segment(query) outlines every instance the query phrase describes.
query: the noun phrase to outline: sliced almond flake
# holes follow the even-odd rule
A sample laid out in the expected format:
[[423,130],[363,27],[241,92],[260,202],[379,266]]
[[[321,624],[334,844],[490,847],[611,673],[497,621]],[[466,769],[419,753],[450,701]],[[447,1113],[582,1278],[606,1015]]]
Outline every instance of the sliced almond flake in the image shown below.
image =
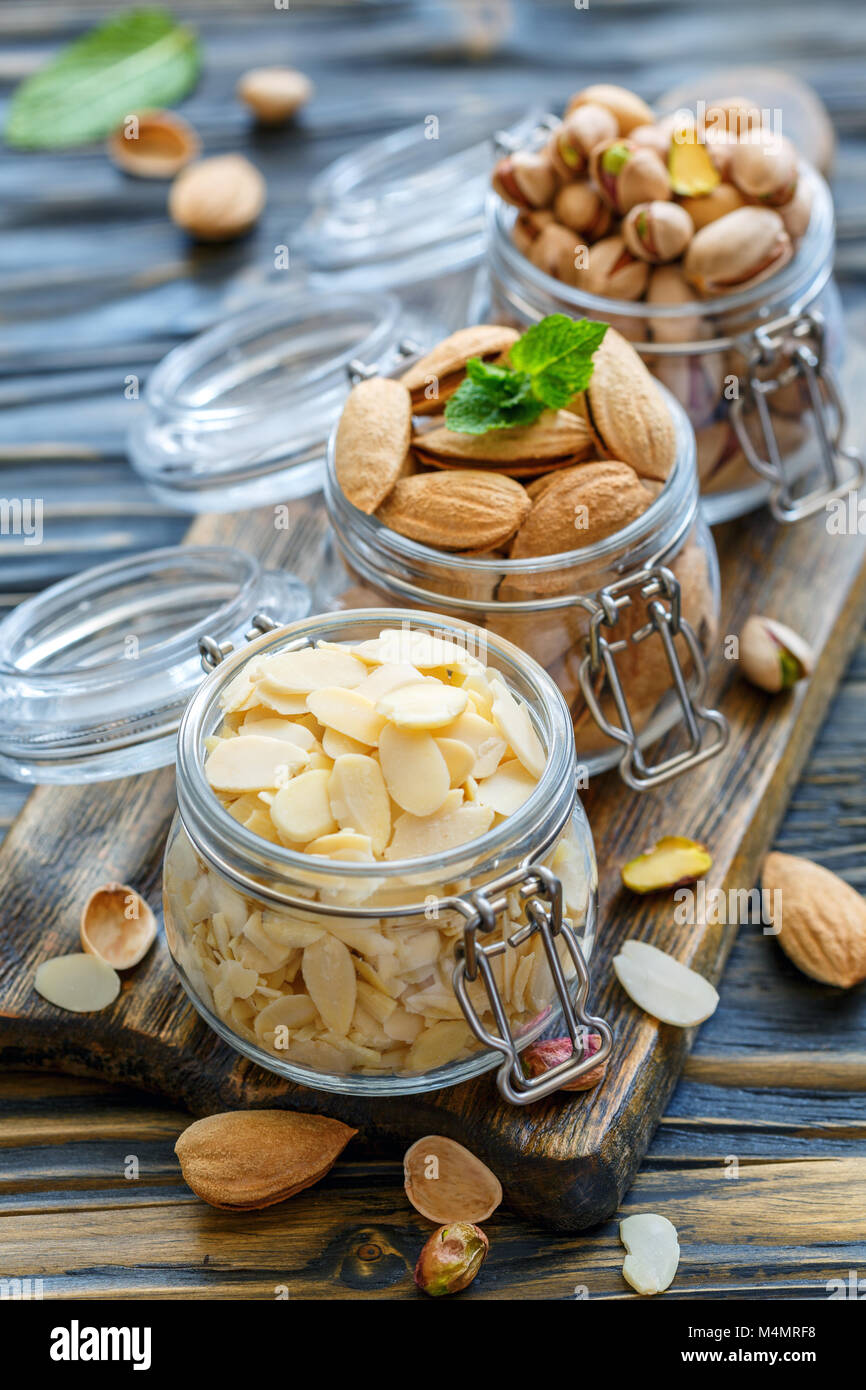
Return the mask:
[[414,629],[385,629],[377,637],[351,647],[352,653],[363,661],[373,664],[410,664],[422,671],[442,667],[452,667],[460,672],[483,671],[483,665],[456,642]]
[[518,1013],[526,1012],[525,992],[533,971],[534,961],[531,956],[524,956],[519,962],[516,970],[512,987],[512,999],[514,1006]]
[[284,994],[260,1011],[256,1017],[254,1025],[256,1033],[260,1036],[279,1027],[294,1031],[303,1026],[315,1022],[318,1016],[315,1005],[307,994]]
[[86,953],[75,953],[49,959],[41,963],[36,969],[34,984],[38,993],[51,1004],[69,1011],[81,1013],[99,1011],[115,1001],[120,991],[120,977],[113,968],[97,956]]
[[375,988],[365,981],[358,979],[357,984],[357,998],[363,1006],[378,1023],[383,1023],[397,1007],[396,1001],[386,994]]
[[566,909],[578,923],[584,919],[589,898],[589,885],[587,881],[584,857],[573,836],[567,835],[558,844],[551,858],[550,866],[562,882],[564,902]]
[[495,771],[507,750],[507,742],[500,733],[496,725],[477,714],[467,710],[452,723],[442,730],[440,736],[464,742],[475,751],[475,765],[472,770],[472,775],[477,780],[492,775]]
[[370,965],[366,960],[355,960],[355,966],[358,978],[366,982],[375,989],[391,998],[398,998],[404,987],[404,980],[394,978],[390,979],[384,976]]
[[481,717],[491,720],[492,716],[493,693],[486,675],[482,673],[471,673],[462,680],[462,687],[467,693]]
[[433,813],[443,805],[450,789],[450,778],[447,764],[432,735],[425,731],[404,730],[390,724],[383,728],[379,743],[379,759],[387,789],[393,799],[402,809],[415,815],[427,815]]
[[347,1035],[339,1034],[332,1032],[326,1032],[324,1036],[325,1043],[333,1047],[350,1058],[354,1066],[376,1066],[379,1061],[379,1054],[376,1050],[358,1045],[349,1039]]
[[231,681],[220,697],[220,706],[226,714],[232,713],[244,704],[253,691],[255,682],[258,676],[258,663],[254,661],[246,664]]
[[397,1005],[393,1013],[385,1021],[383,1025],[384,1030],[389,1037],[399,1042],[412,1043],[424,1029],[424,1023],[422,1017],[410,1013],[401,1005]]
[[441,955],[441,941],[438,931],[434,929],[425,929],[404,937],[398,945],[397,952],[401,968],[405,971],[412,971],[426,965],[432,965]]
[[311,752],[317,748],[317,741],[310,731],[297,721],[293,721],[270,714],[253,711],[245,716],[244,722],[239,731],[239,735],[243,737],[254,735],[286,740],[306,752]]
[[325,728],[322,743],[324,753],[331,759],[335,761],[339,756],[352,753],[361,754],[368,754],[370,746],[348,737],[332,728]]
[[269,962],[270,969],[267,973],[278,969],[286,962],[292,947],[276,942],[264,929],[261,911],[255,911],[249,918],[243,927],[244,934]]
[[471,1035],[467,1026],[462,1022],[440,1021],[424,1031],[412,1045],[407,1056],[407,1067],[412,1072],[426,1072],[456,1059],[468,1048],[471,1042]]
[[252,942],[245,938],[239,938],[234,946],[235,959],[246,968],[256,972],[257,977],[264,975],[271,969],[272,963],[268,957],[255,946]]
[[704,1021],[714,1013],[718,1005],[719,995],[709,981],[665,952],[645,942],[628,939],[613,960],[613,967],[621,985],[632,1000],[647,1013],[665,1023],[680,1027],[692,1027]]
[[268,682],[270,688],[286,694],[306,694],[327,687],[354,688],[367,676],[366,666],[346,649],[331,646],[326,648],[310,648],[263,657],[260,662],[261,674]]
[[476,762],[476,756],[474,750],[466,743],[458,739],[442,737],[435,737],[436,744],[446,763],[452,788],[460,787],[471,775]]
[[526,705],[518,702],[500,679],[496,677],[490,683],[494,694],[493,711],[494,722],[518,759],[537,780],[541,777],[546,764],[546,755],[534,728]]
[[385,721],[384,717],[378,713],[373,702],[354,690],[348,690],[337,687],[328,687],[314,692],[307,697],[307,707],[321,724],[368,746],[376,746]]
[[328,794],[333,817],[341,828],[355,830],[369,837],[374,856],[380,855],[389,841],[391,832],[391,803],[381,768],[377,759],[366,755],[346,754],[335,759],[328,783]]
[[494,812],[481,804],[449,801],[451,797],[463,796],[458,792],[449,792],[446,802],[433,816],[416,817],[407,813],[399,817],[395,824],[391,842],[385,852],[385,858],[390,860],[416,858],[443,851],[478,838],[491,827]]
[[283,716],[300,716],[307,713],[306,694],[288,694],[282,691],[266,679],[261,679],[256,685],[254,695],[258,704]]
[[262,807],[244,822],[246,828],[255,834],[273,844],[283,844],[276,830],[268,810]]
[[266,909],[262,915],[262,927],[264,932],[278,944],[294,948],[304,948],[324,934],[324,927],[312,922],[305,922],[293,917]]
[[517,759],[501,764],[494,774],[478,782],[476,795],[478,802],[490,808],[503,817],[513,815],[525,802],[533,792],[537,784],[537,780]]
[[396,947],[370,925],[362,924],[355,926],[335,919],[328,922],[328,929],[354,951],[370,959],[374,962],[382,957],[382,955],[396,952]]
[[459,688],[445,685],[440,682],[425,682],[402,686],[379,699],[376,708],[390,723],[405,729],[421,730],[438,729],[450,723],[464,711],[468,700],[466,692]]
[[654,1213],[640,1213],[625,1218],[620,1224],[620,1238],[627,1252],[623,1267],[623,1277],[639,1294],[654,1295],[667,1289],[675,1278],[680,1256],[677,1228],[664,1216]]
[[291,844],[301,846],[337,830],[337,824],[332,814],[328,791],[330,773],[324,770],[314,770],[300,773],[278,792],[270,809],[270,816],[280,837]]
[[371,670],[357,688],[358,692],[375,703],[383,696],[403,686],[419,683],[424,679],[420,670],[408,663],[386,663]]
[[293,1038],[285,1049],[278,1054],[294,1064],[325,1073],[344,1073],[351,1070],[352,1062],[349,1056],[330,1044],[320,1040],[311,1040],[307,1041]]
[[345,1035],[350,1027],[356,1001],[356,979],[354,961],[348,948],[334,936],[326,934],[304,950],[302,973],[309,994],[328,1028],[335,1034]]
[[204,770],[209,783],[215,790],[227,792],[245,792],[277,788],[308,763],[310,754],[285,740],[251,735],[222,741],[206,761]]

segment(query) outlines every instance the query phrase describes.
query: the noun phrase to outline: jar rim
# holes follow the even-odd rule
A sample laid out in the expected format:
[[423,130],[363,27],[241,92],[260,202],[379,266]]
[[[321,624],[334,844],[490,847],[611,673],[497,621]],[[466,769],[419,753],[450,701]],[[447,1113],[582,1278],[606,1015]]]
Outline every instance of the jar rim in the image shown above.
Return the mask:
[[607,559],[620,550],[632,548],[645,540],[691,497],[690,517],[697,511],[699,500],[696,477],[696,444],[694,431],[683,407],[661,382],[655,382],[670,410],[675,429],[676,451],[674,465],[660,492],[641,515],[620,530],[592,545],[550,555],[525,559],[488,559],[440,550],[405,537],[387,527],[376,517],[360,511],[349,502],[337,480],[335,453],[337,427],[331,432],[326,459],[325,496],[329,517],[336,530],[335,516],[343,519],[373,547],[396,554],[407,561],[447,563],[480,575],[495,573],[506,578],[511,575],[542,575],[568,567],[583,567]]
[[[488,248],[502,263],[513,278],[522,279],[540,292],[557,298],[581,314],[588,312],[601,319],[617,316],[639,320],[651,317],[672,320],[694,318],[697,312],[709,318],[781,299],[787,300],[808,290],[823,261],[832,259],[835,222],[832,196],[825,180],[811,164],[801,158],[798,175],[805,178],[812,191],[813,199],[809,225],[790,262],[775,275],[744,289],[726,294],[676,304],[626,300],[594,295],[565,284],[536,267],[514,245],[510,232],[518,212],[491,190],[487,199]],[[713,350],[713,338],[701,342],[702,351]]]
[[[207,843],[216,836],[267,876],[281,871],[311,874],[326,884],[347,879],[354,881],[383,877],[421,876],[432,872],[440,882],[446,870],[466,869],[467,857],[472,861],[472,875],[482,876],[508,846],[525,835],[545,808],[549,814],[568,788],[568,804],[561,817],[564,824],[576,801],[576,756],[570,712],[560,689],[542,667],[512,643],[469,622],[441,614],[383,607],[346,610],[314,616],[268,633],[220,663],[188,702],[178,733],[177,762],[178,808],[191,843],[207,858]],[[371,629],[425,630],[454,641],[471,653],[468,637],[485,650],[508,683],[507,670],[517,671],[535,695],[526,702],[547,756],[544,771],[529,797],[517,811],[476,839],[435,854],[409,859],[355,863],[312,856],[263,840],[230,815],[206,780],[200,747],[219,708],[219,694],[248,661],[274,650],[289,650],[317,640],[340,641],[339,633],[354,625]],[[363,904],[346,909],[349,916],[382,915],[386,908],[365,909]]]

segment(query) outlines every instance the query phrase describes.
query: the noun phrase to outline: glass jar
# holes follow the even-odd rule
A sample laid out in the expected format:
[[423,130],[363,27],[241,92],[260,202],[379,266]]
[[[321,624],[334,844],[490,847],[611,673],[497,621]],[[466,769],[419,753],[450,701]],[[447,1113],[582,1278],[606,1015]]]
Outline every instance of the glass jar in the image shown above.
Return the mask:
[[[705,656],[715,644],[720,604],[718,561],[713,539],[700,513],[694,435],[684,410],[664,391],[676,429],[676,461],[668,479],[645,513],[620,531],[591,546],[525,561],[445,553],[405,538],[350,504],[336,479],[333,435],[328,450],[325,499],[333,534],[322,560],[315,604],[323,610],[386,601],[400,607],[411,605],[454,615],[514,642],[551,673],[569,706],[579,762],[589,776],[618,764],[625,783],[640,791],[658,785],[719,753],[728,736],[724,717],[703,705],[706,676]],[[684,745],[655,764],[646,761],[645,748],[680,723],[685,734]]]
[[516,247],[511,237],[517,211],[491,192],[487,202],[487,259],[476,283],[471,310],[472,320],[503,322],[522,328],[553,312],[608,321],[637,347],[651,371],[673,392],[687,410],[696,433],[698,466],[705,513],[711,525],[741,515],[768,501],[777,520],[792,521],[824,508],[827,501],[859,485],[864,469],[858,454],[841,446],[846,419],[835,376],[844,353],[844,325],[840,299],[831,275],[835,247],[833,203],[827,184],[811,166],[801,165],[800,176],[813,193],[810,223],[791,262],[775,276],[747,289],[685,304],[650,304],[590,295],[561,282],[535,267]]
[[[611,1046],[608,1026],[587,1014],[588,967],[595,929],[596,870],[590,830],[576,794],[575,757],[567,707],[551,678],[515,646],[454,618],[381,609],[324,615],[267,633],[225,659],[217,648],[206,649],[215,669],[190,701],[179,730],[177,768],[178,813],[165,851],[164,898],[167,941],[185,989],[197,1010],[220,1036],[251,1060],[296,1082],[320,1089],[358,1094],[408,1094],[447,1087],[499,1065],[499,1090],[512,1103],[525,1103],[599,1064]],[[241,825],[220,802],[204,776],[206,740],[222,724],[221,696],[251,659],[322,642],[360,642],[392,627],[430,632],[483,658],[527,705],[547,755],[545,770],[524,806],[478,839],[423,858],[361,864],[310,856],[268,842]],[[341,977],[332,997],[352,1011],[349,1029],[321,1016],[304,988],[305,952],[322,939],[356,971]],[[572,1059],[532,1082],[523,1077],[518,1052],[562,1018],[576,1046]],[[601,1034],[602,1051],[583,1057],[586,1029]]]

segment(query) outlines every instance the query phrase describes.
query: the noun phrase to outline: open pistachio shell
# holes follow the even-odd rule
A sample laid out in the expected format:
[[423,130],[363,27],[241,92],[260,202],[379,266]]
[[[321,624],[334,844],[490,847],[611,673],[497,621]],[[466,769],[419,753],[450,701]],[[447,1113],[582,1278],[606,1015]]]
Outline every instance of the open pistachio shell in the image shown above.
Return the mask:
[[440,1135],[430,1135],[420,1139],[407,1150],[404,1159],[404,1184],[407,1196],[414,1208],[431,1221],[441,1225],[457,1221],[475,1224],[486,1220],[502,1202],[502,1189],[498,1179],[484,1163],[459,1143]]
[[156,936],[157,924],[153,912],[136,891],[127,885],[112,882],[102,886],[92,892],[81,913],[80,938],[83,951],[97,957],[116,970],[126,970],[138,964],[150,948]]

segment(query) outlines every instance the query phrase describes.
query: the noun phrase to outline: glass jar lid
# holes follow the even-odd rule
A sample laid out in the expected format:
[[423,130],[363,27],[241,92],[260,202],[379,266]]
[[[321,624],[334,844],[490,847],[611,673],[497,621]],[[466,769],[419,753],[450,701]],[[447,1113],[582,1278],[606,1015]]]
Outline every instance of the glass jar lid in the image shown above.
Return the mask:
[[313,274],[324,273],[346,285],[397,287],[459,270],[481,259],[484,252],[484,204],[495,154],[494,137],[505,128],[520,142],[535,130],[541,115],[474,101],[419,121],[415,124],[374,141],[332,163],[313,184],[310,191],[313,211],[291,243]]
[[305,616],[311,604],[306,587],[292,574],[264,570],[255,558],[226,547],[175,547],[146,552],[85,571],[21,603],[0,625],[0,692],[4,713],[0,742],[0,771],[18,781],[32,784],[100,782],[174,763],[177,731],[184,709],[204,677],[199,642],[207,635],[221,648],[242,643],[255,615],[264,614],[281,625]]
[[349,365],[355,358],[377,364],[400,337],[401,310],[397,300],[386,294],[286,292],[282,287],[267,301],[237,314],[167,354],[147,380],[142,409],[127,439],[130,461],[160,501],[185,511],[226,511],[281,502],[316,491],[321,486],[327,438],[350,389]]

